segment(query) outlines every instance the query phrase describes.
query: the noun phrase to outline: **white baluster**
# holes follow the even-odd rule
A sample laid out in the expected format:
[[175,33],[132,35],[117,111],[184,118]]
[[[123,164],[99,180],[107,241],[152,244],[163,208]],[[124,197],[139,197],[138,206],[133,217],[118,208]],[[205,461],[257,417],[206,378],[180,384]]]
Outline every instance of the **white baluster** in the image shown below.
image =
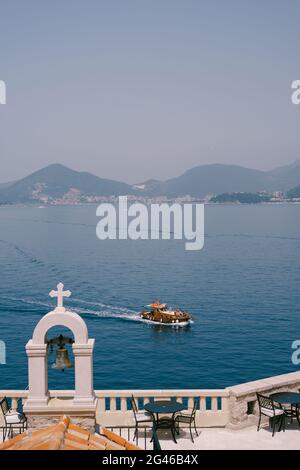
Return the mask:
[[194,404],[194,399],[193,397],[189,397],[188,400],[188,408],[191,409],[193,408]]
[[217,410],[218,412],[218,399],[217,397],[213,397],[211,398],[212,402],[212,406],[211,407],[212,411],[216,412]]
[[123,413],[127,411],[127,399],[126,397],[122,397],[121,400],[121,410]]
[[117,408],[116,403],[116,397],[111,397],[110,400],[110,410],[111,412],[115,412]]
[[18,407],[18,400],[20,400],[16,397],[13,397],[11,400],[11,406],[12,410],[17,411]]
[[206,398],[204,397],[200,397],[200,410],[202,411],[206,411]]

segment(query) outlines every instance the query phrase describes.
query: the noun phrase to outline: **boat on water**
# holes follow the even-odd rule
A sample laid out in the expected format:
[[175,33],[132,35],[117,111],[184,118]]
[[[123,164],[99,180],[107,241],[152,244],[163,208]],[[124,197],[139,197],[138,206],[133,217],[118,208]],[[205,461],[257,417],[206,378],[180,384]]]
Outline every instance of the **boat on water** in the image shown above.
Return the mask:
[[147,305],[147,310],[142,311],[140,315],[141,318],[148,321],[152,323],[171,326],[185,326],[189,325],[192,321],[192,316],[188,313],[178,308],[175,309],[169,308],[167,304],[163,304],[159,301],[155,301],[157,302]]

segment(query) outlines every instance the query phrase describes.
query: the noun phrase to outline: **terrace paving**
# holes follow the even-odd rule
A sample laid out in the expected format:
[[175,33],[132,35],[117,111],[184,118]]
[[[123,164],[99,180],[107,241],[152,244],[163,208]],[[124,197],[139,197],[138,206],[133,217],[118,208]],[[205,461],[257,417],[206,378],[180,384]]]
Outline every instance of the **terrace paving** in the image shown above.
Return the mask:
[[[230,430],[222,428],[207,428],[198,430],[200,436],[194,438],[194,445],[191,441],[189,431],[184,429],[181,430],[176,445],[171,438],[168,430],[159,430],[158,435],[162,450],[255,450],[300,450],[300,427],[296,422],[292,424],[288,424],[285,432],[277,432],[273,438],[268,426],[261,428],[258,433],[256,427],[252,427],[241,430]],[[151,448],[150,439],[147,443],[147,449]]]

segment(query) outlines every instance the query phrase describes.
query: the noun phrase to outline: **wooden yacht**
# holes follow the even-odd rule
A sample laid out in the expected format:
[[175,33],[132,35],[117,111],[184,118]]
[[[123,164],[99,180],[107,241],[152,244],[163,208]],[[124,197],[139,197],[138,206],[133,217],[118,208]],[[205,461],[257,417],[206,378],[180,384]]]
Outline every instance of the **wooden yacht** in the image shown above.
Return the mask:
[[150,322],[158,324],[174,326],[185,326],[191,323],[192,319],[192,316],[186,312],[185,312],[180,309],[173,309],[169,308],[166,304],[163,304],[158,301],[147,306],[147,310],[145,310],[140,314],[141,318]]

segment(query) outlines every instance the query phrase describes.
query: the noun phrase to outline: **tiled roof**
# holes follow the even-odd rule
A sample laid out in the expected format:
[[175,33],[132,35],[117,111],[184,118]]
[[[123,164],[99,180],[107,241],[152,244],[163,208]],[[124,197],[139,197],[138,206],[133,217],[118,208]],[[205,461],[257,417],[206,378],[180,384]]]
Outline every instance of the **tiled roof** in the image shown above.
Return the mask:
[[101,435],[91,433],[79,426],[72,423],[69,417],[64,416],[59,423],[30,433],[27,431],[21,434],[17,435],[11,439],[0,444],[0,450],[141,450],[141,449],[112,432],[104,428],[101,431]]

